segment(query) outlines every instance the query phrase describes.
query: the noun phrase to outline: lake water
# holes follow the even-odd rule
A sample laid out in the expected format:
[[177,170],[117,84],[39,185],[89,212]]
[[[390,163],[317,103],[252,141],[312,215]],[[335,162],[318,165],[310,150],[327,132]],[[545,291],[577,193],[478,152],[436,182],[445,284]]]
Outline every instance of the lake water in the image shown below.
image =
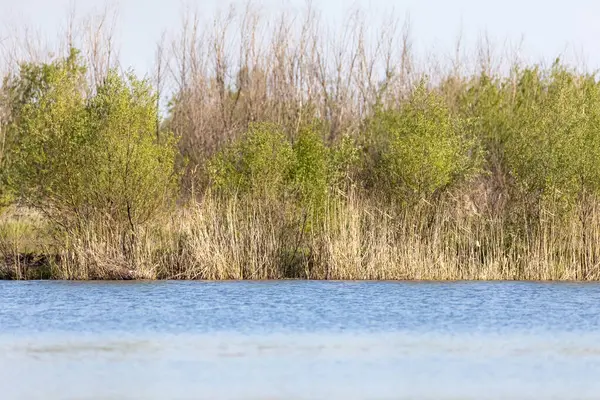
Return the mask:
[[513,399],[600,399],[600,284],[482,283],[276,282],[177,283],[173,282],[132,283],[0,282],[0,398],[4,400],[113,399]]

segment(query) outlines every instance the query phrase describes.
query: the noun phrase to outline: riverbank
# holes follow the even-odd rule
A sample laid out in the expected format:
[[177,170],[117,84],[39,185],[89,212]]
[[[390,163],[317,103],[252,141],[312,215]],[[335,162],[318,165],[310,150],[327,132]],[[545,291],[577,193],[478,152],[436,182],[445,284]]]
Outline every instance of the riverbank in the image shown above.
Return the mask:
[[[600,81],[595,73],[557,61],[551,65],[519,63],[518,57],[495,64],[485,46],[473,55],[477,65],[469,69],[459,61],[447,69],[417,64],[410,51],[409,32],[381,30],[374,53],[365,46],[366,25],[348,28],[352,39],[336,50],[314,14],[284,18],[274,27],[249,8],[222,25],[216,24],[200,35],[191,16],[173,43],[173,53],[157,60],[157,71],[181,71],[173,86],[158,72],[155,80],[125,72],[117,57],[110,56],[114,43],[99,33],[98,42],[75,40],[69,30],[63,47],[41,59],[16,52],[5,58],[0,93],[0,277],[16,279],[47,278],[77,280],[124,279],[246,280],[281,279],[381,280],[525,280],[590,281],[600,279]],[[256,39],[230,42],[224,38],[231,36]]]
[[[348,280],[523,280],[546,281],[594,281],[600,279],[600,270],[591,262],[600,252],[600,240],[589,241],[584,247],[581,226],[572,220],[560,226],[558,221],[549,219],[520,230],[508,221],[487,219],[471,211],[456,199],[434,205],[425,203],[408,213],[382,209],[366,200],[354,197],[329,202],[325,213],[316,218],[304,215],[292,204],[267,205],[206,196],[203,201],[186,205],[160,221],[137,230],[134,237],[124,237],[107,223],[89,224],[71,235],[50,229],[38,220],[19,219],[21,230],[13,229],[13,235],[20,232],[20,236],[1,235],[0,279],[130,280],[140,279],[227,280],[315,279]],[[589,231],[590,237],[596,237],[597,232]],[[3,219],[4,229],[9,220]]]

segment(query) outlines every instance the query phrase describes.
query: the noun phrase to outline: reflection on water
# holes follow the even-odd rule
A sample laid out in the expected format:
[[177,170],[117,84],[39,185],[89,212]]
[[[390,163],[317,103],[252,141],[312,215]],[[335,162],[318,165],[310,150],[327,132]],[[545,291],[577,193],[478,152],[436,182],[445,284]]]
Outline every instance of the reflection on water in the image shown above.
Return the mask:
[[0,283],[0,386],[2,399],[403,399],[596,399],[600,397],[600,285],[497,283],[461,283],[447,284],[290,282],[236,283],[28,283]]

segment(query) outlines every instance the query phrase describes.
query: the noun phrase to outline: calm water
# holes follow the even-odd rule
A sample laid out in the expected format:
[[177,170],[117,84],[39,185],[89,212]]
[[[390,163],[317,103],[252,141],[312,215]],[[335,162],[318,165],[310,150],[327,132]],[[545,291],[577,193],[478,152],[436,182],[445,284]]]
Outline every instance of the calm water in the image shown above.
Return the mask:
[[333,283],[329,282],[201,283],[112,283],[0,282],[0,399],[28,399],[350,399],[600,399],[600,285],[512,283]]

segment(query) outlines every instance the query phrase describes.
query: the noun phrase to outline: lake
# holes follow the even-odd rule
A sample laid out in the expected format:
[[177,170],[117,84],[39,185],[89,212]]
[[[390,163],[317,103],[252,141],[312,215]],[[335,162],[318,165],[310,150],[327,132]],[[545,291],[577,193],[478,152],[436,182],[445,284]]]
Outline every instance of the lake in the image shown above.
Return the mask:
[[4,400],[112,399],[532,399],[598,399],[600,395],[600,284],[485,283],[421,283],[276,281],[272,282],[134,282],[128,283],[0,282],[0,398]]

